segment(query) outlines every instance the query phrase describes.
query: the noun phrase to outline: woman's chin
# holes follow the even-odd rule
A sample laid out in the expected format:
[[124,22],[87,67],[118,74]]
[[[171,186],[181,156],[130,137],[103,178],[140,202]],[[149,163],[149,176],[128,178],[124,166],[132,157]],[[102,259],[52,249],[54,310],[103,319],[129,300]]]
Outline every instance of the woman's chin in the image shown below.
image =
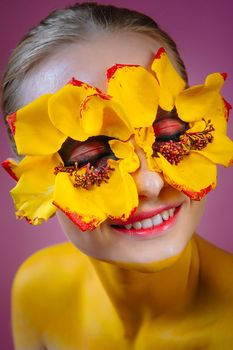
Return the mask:
[[95,257],[94,259],[90,256],[91,260],[93,260],[95,265],[99,263],[99,262],[103,262],[118,268],[133,271],[144,273],[150,273],[159,272],[163,270],[167,269],[173,266],[185,252],[188,248],[191,242],[187,242],[189,243],[181,249],[176,252],[177,253],[173,252],[173,255],[169,256],[168,251],[163,257],[161,253],[159,258],[155,256],[152,260],[147,260],[146,257],[138,256],[133,259],[132,256],[123,258],[122,253],[120,259],[115,257],[109,258]]
[[[132,227],[107,220],[93,231],[81,232],[77,226],[68,218],[62,213],[58,213],[59,220],[68,239],[82,252],[91,258],[111,264],[113,266],[117,266],[124,269],[145,272],[156,272],[170,267],[176,262],[189,243],[198,223],[204,207],[203,203],[195,203],[187,199],[174,205],[175,209],[169,218],[165,217],[165,220],[161,223],[157,223],[156,227],[137,228],[140,219],[142,224],[146,221],[148,225],[148,218],[144,218],[141,211],[132,219]],[[157,210],[156,212],[146,211],[146,217],[148,213],[153,214],[150,219],[153,223],[154,217],[158,215]],[[166,207],[164,211],[169,211],[171,207]],[[162,207],[163,211],[161,215],[163,216],[164,208]]]

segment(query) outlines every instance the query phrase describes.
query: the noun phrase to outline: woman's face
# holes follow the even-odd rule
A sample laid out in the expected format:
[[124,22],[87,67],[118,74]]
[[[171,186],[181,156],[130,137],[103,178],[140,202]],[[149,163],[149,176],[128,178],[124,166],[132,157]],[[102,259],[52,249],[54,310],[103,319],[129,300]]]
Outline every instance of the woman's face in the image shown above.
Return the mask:
[[[65,233],[74,245],[86,254],[97,259],[119,263],[126,263],[141,266],[151,262],[155,263],[179,255],[186,246],[197,226],[204,208],[204,201],[196,202],[167,184],[159,174],[148,169],[144,154],[137,148],[137,152],[141,162],[141,166],[133,175],[139,193],[139,207],[126,228],[116,226],[109,218],[93,231],[81,232],[78,227],[65,216],[62,212],[58,211],[58,217]],[[65,46],[35,67],[22,84],[22,94],[23,106],[44,93],[54,92],[67,83],[73,77],[97,87],[106,92],[106,80],[105,73],[107,69],[117,63],[128,64],[138,64],[149,69],[153,56],[161,45],[161,44],[153,39],[143,35],[134,33],[108,34],[101,33],[88,41]],[[91,152],[93,145],[86,143],[85,151]],[[171,60],[175,63],[171,55]]]

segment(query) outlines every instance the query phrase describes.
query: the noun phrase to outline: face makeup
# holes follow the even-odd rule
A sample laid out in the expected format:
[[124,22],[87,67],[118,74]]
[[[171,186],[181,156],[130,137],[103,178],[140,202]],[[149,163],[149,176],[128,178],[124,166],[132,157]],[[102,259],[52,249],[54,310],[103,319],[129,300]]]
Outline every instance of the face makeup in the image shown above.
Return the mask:
[[[150,171],[147,166],[145,157],[139,155],[139,149],[134,150],[140,158],[140,168],[132,174],[133,179],[137,188],[139,203],[136,213],[126,222],[122,223],[111,221],[109,218],[92,231],[83,232],[66,216],[58,210],[57,215],[65,233],[70,241],[79,249],[89,256],[105,261],[137,263],[141,264],[163,260],[179,254],[185,247],[189,241],[196,227],[203,210],[203,203],[194,202],[182,193],[167,184],[159,173]],[[25,101],[25,103],[32,101],[40,95],[44,93],[54,92],[61,88],[73,76],[106,92],[106,80],[105,76],[106,70],[117,62],[134,64],[142,66],[149,70],[153,55],[159,48],[161,44],[152,39],[140,34],[126,33],[123,42],[121,37],[114,34],[102,37],[90,43],[82,43],[68,46],[56,53],[56,57],[51,56],[43,65],[37,67],[32,73],[33,77],[44,90],[42,91],[30,87],[25,79],[24,90],[30,101]],[[81,167],[90,163],[97,167],[113,156],[107,144],[106,139],[96,137],[83,142],[73,141],[69,139],[59,153],[66,166],[77,163]],[[163,142],[167,135],[176,137],[185,130],[185,123],[178,121],[174,113],[159,111],[157,121],[153,126],[159,141]],[[54,59],[60,63],[54,66]],[[52,79],[44,79],[49,75]],[[58,83],[54,86],[55,80]],[[129,41],[132,45],[128,46]],[[54,82],[51,86],[50,81]],[[121,196],[120,192],[116,195]]]

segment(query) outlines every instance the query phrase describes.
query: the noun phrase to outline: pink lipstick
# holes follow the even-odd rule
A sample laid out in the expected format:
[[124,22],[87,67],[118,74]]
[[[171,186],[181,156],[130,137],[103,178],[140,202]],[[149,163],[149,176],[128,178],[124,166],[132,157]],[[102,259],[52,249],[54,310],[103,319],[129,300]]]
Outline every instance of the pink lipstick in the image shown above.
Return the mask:
[[165,233],[165,231],[172,227],[176,223],[179,212],[182,204],[177,205],[162,207],[156,209],[148,212],[142,212],[134,215],[127,220],[127,222],[117,222],[111,225],[118,233],[124,234],[129,236],[142,237],[140,238],[147,237],[160,236]]

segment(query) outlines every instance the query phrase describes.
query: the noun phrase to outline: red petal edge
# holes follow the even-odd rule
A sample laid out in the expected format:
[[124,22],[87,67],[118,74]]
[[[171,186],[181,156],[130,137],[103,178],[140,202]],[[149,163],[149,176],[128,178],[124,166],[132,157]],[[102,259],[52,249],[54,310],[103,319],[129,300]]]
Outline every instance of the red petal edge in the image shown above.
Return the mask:
[[18,181],[19,180],[16,175],[12,170],[11,162],[8,160],[6,160],[2,162],[2,166],[12,178],[16,181]]
[[165,180],[173,187],[179,191],[183,193],[192,199],[192,200],[199,201],[205,196],[212,190],[216,187],[216,183],[214,183],[214,182],[205,188],[200,190],[201,191],[197,192],[190,190],[186,187],[187,188],[186,190],[184,185],[180,185],[169,179],[170,178],[165,175],[167,174],[162,173]]
[[228,103],[223,97],[223,101],[225,105],[226,110],[225,115],[226,120],[228,121],[229,119],[230,109],[231,111],[232,107],[230,104],[231,103]]
[[215,188],[215,184],[214,183],[212,184],[198,192],[194,192],[186,190],[182,190],[182,192],[192,199],[192,200],[199,201],[204,197],[212,190]]
[[92,86],[84,82],[80,81],[73,77],[72,77],[70,81],[69,80],[67,84],[69,84],[75,86],[80,87],[84,85],[84,86],[86,89],[89,88],[93,88],[100,94],[102,94],[101,90],[100,90],[96,87],[92,87]]
[[13,135],[15,135],[15,131],[16,129],[15,125],[16,119],[16,112],[15,112],[11,114],[6,117],[6,120]]
[[161,56],[164,54],[166,54],[166,50],[162,47],[160,48],[159,49],[156,54],[155,57],[157,59],[161,59]]
[[104,94],[101,92],[97,93],[99,94],[94,94],[86,97],[83,101],[80,107],[81,119],[82,117],[82,111],[85,110],[86,106],[90,99],[94,96],[96,96],[104,100],[111,100],[112,97],[108,95]]
[[224,72],[225,73],[220,73],[224,80],[224,82],[227,78],[228,74]]
[[[35,225],[40,225],[44,222],[48,220],[46,219],[40,218],[37,216],[32,219],[28,218],[25,214],[23,210],[20,210],[16,212],[16,219],[20,220],[25,219],[30,225],[37,226]],[[50,218],[54,216],[56,214],[52,214],[50,217]]]
[[94,219],[87,223],[84,222],[82,216],[74,212],[71,212],[70,209],[66,208],[66,209],[61,208],[55,201],[53,201],[53,205],[54,205],[64,213],[72,222],[80,228],[83,232],[89,230],[89,231],[93,231],[100,223],[98,219]]
[[17,219],[21,220],[23,217],[27,222],[28,223],[31,225],[33,225],[33,220],[30,219],[25,216],[17,216]]
[[70,81],[69,80],[67,84],[71,84],[71,85],[80,87],[81,86],[85,83],[83,82],[78,80],[73,77],[72,77]]
[[130,218],[133,216],[136,211],[137,207],[133,208],[130,214],[127,218],[126,218],[124,213],[120,218],[111,216],[108,217],[113,221],[114,221],[114,224],[123,225],[121,224],[126,225],[130,222]]
[[32,219],[30,219],[22,214],[18,214],[16,215],[17,219],[21,220],[23,218],[28,222],[26,223],[30,223],[29,224],[34,226],[34,224],[38,219],[38,217],[36,217]]
[[117,64],[111,67],[107,70],[107,78],[108,82],[111,78],[113,78],[114,75],[117,70],[125,67],[139,67],[139,65],[127,64]]
[[30,219],[26,216],[25,216],[23,211],[20,211],[16,213],[16,219],[19,220],[25,219],[27,222],[28,223],[33,226],[35,226],[35,223],[38,219],[38,217],[36,217],[32,219]]

